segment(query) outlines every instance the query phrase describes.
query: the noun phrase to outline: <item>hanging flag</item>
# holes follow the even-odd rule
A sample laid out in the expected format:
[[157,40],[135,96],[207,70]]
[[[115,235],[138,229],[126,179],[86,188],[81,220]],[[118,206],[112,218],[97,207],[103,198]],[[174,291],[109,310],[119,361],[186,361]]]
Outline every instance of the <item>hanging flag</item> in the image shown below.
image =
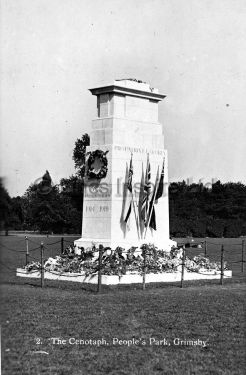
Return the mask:
[[145,175],[143,193],[143,199],[141,203],[141,218],[144,223],[145,226],[147,226],[148,217],[149,207],[149,200],[151,192],[151,170],[149,160],[149,156],[148,154],[147,159],[146,171]]
[[164,171],[165,163],[165,159],[164,157],[163,162],[161,174],[160,180],[158,186],[158,188],[156,194],[155,203],[157,203],[158,199],[162,197],[164,188]]
[[129,224],[128,222],[129,220],[132,208],[132,177],[133,173],[132,158],[132,154],[131,157],[129,169],[127,185],[127,193],[126,202],[125,206],[127,210],[126,213],[124,220],[125,223]]
[[[148,213],[149,220],[148,218],[149,223],[149,227],[155,230],[157,229],[156,224],[156,219],[154,203],[155,203],[158,190],[159,186],[160,186],[159,175],[159,165],[158,167],[155,184],[151,199],[149,207],[149,215]],[[161,181],[161,178],[160,179]]]
[[139,225],[140,237],[143,238],[144,229],[145,227],[144,222],[142,219],[142,211],[141,213],[142,208],[142,204],[144,196],[144,184],[145,178],[144,174],[143,165],[142,166],[142,172],[140,184],[139,196],[138,203],[138,217]]

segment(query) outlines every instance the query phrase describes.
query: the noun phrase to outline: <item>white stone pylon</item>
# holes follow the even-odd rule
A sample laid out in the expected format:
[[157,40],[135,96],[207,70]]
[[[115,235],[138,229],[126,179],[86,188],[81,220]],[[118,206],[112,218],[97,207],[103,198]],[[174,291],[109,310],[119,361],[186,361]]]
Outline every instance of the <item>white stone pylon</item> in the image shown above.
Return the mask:
[[[92,121],[92,131],[90,137],[90,146],[86,148],[88,153],[92,153],[97,150],[105,152],[108,163],[108,168],[106,177],[99,179],[86,175],[84,195],[82,229],[82,237],[75,241],[76,249],[89,247],[93,244],[106,246],[114,249],[118,246],[128,249],[132,246],[140,246],[144,243],[153,243],[159,248],[168,251],[175,243],[169,239],[168,177],[168,163],[167,152],[164,148],[164,138],[162,125],[158,122],[158,103],[166,97],[156,89],[151,88],[149,84],[133,80],[126,79],[112,82],[113,84],[89,90],[97,97],[98,117]],[[164,170],[163,194],[154,205],[156,224],[156,230],[145,228],[141,214],[147,157],[149,158],[150,172],[150,190],[149,203],[153,192],[156,179],[157,170],[161,171],[165,159]],[[129,175],[129,168],[131,157],[133,169],[132,182],[132,207],[129,221],[125,222],[125,217],[127,186]],[[97,174],[103,165],[101,159],[97,157],[92,167]]]

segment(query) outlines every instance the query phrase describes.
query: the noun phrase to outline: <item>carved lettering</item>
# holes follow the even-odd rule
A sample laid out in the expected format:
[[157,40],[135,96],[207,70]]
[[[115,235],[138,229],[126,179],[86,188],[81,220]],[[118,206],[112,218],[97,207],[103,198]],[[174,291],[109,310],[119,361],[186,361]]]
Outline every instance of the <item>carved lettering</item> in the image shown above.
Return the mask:
[[95,210],[95,206],[86,206],[86,212],[94,212]]
[[139,148],[127,146],[114,146],[115,150],[128,152],[137,153],[147,153],[159,155],[164,155],[165,153],[165,151],[160,149],[159,150],[155,150],[146,148]]
[[110,211],[109,206],[107,205],[103,205],[97,206],[93,205],[93,206],[86,205],[85,208],[85,212],[88,213],[96,214],[97,213],[105,213]]
[[102,212],[108,212],[109,211],[109,207],[107,206],[100,206],[100,207],[99,211]]

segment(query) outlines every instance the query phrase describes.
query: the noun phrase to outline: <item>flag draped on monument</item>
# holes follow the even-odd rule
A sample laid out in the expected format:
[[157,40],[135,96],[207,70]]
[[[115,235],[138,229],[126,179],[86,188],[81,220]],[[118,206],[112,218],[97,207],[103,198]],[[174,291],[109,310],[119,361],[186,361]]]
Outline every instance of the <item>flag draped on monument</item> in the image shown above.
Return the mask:
[[151,170],[149,160],[149,156],[148,154],[147,161],[146,170],[144,182],[143,195],[143,199],[141,203],[141,219],[146,227],[148,220],[149,204],[149,200],[151,192]]
[[142,172],[140,184],[139,198],[138,201],[138,211],[139,229],[141,238],[143,237],[144,229],[145,227],[144,222],[142,219],[142,206],[144,195],[144,185],[145,177],[143,167],[142,165]]
[[152,195],[149,207],[148,218],[148,226],[153,229],[156,230],[156,219],[154,203],[155,203],[158,190],[160,182],[159,179],[159,167],[158,167],[155,184]]
[[159,176],[159,165],[158,167],[155,184],[151,197],[147,213],[147,219],[145,222],[145,226],[146,228],[145,233],[145,237],[148,227],[149,227],[155,230],[157,230],[156,220],[155,209],[154,204],[158,204],[158,199],[162,197],[164,188],[164,175],[165,159],[163,159],[163,162],[161,174],[160,179]]
[[126,214],[124,218],[124,222],[128,225],[129,228],[129,220],[132,209],[133,200],[132,193],[132,181],[133,169],[132,160],[132,156],[131,156],[129,168],[127,186],[127,193],[125,206],[126,208]]
[[165,163],[165,159],[164,157],[163,162],[161,174],[160,180],[158,186],[158,188],[156,194],[155,203],[157,203],[159,198],[161,198],[163,194],[164,186],[164,173]]

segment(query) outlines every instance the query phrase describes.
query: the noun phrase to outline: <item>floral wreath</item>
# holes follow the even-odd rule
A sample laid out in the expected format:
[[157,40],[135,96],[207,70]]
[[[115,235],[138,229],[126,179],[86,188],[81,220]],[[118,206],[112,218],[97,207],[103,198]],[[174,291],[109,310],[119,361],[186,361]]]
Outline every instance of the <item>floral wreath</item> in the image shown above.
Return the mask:
[[[91,178],[101,179],[106,177],[108,169],[107,164],[108,166],[108,161],[106,155],[109,151],[103,152],[105,151],[100,150],[96,150],[92,152],[91,151],[87,163],[87,167],[88,167],[87,171],[87,175],[90,179]],[[101,162],[103,164],[99,171],[97,172],[95,172],[95,170],[92,166],[92,165],[95,161],[97,157]]]

